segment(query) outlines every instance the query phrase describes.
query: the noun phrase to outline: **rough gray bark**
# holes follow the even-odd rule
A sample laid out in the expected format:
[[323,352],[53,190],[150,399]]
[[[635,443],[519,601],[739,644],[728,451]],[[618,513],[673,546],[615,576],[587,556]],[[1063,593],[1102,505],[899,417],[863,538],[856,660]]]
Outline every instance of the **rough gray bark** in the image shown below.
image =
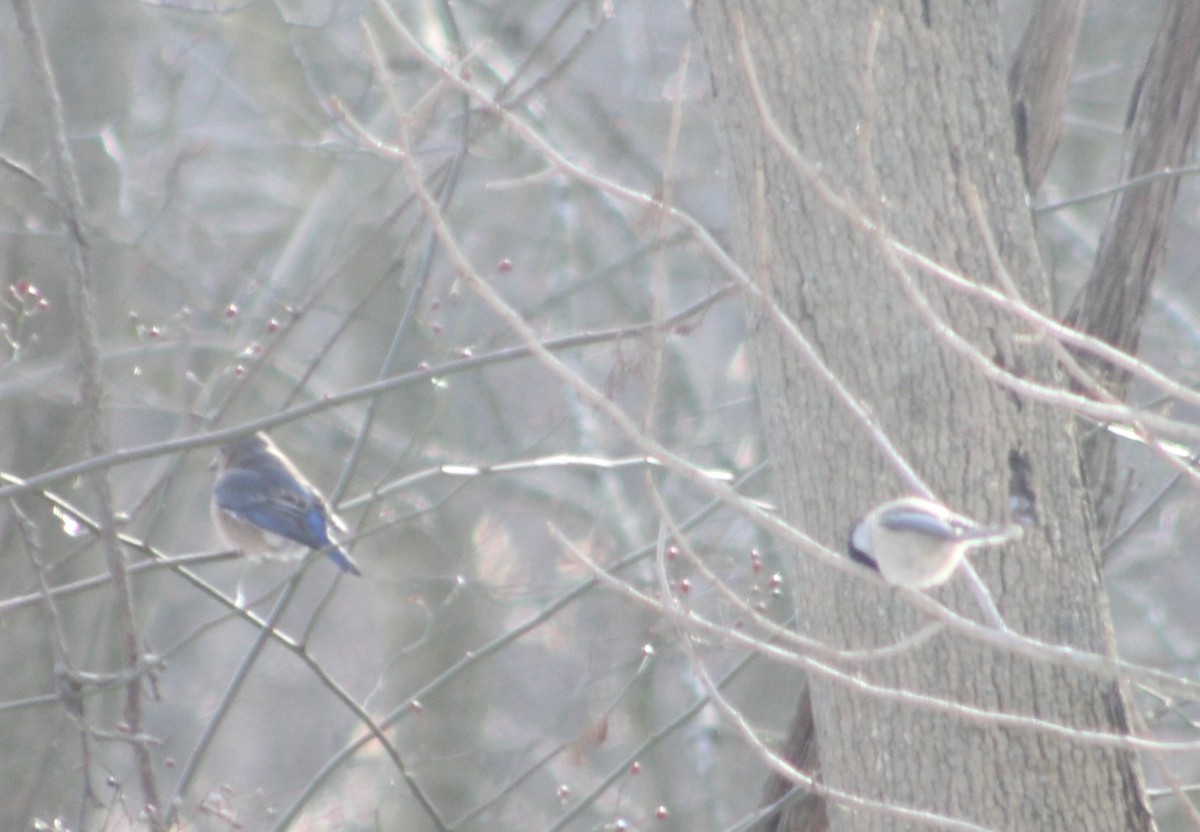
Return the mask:
[[[1178,176],[1162,176],[1128,188],[1113,201],[1091,274],[1067,318],[1076,327],[1130,353],[1136,353],[1151,289],[1165,251],[1179,186]],[[1126,153],[1119,181],[1127,181],[1179,167],[1189,162],[1200,105],[1200,5],[1190,0],[1174,0],[1168,4],[1133,98],[1126,127]],[[1108,435],[1099,432],[1085,450],[1087,481],[1105,517],[1114,515],[1117,507],[1112,504],[1117,470],[1113,443]],[[1106,367],[1097,367],[1099,380],[1113,397],[1125,399],[1129,378]]]
[[[768,779],[761,801],[762,807],[770,807],[782,800],[784,805],[764,818],[752,828],[751,832],[777,832],[782,829],[797,832],[823,832],[828,826],[825,802],[819,795],[802,793],[792,794],[799,790],[790,780],[782,776],[774,776]],[[802,691],[791,723],[788,728],[786,744],[780,751],[781,756],[796,769],[810,775],[820,775],[820,763],[814,730],[811,697],[807,684]]]
[[[1012,488],[1036,499],[1039,523],[1020,544],[978,562],[1009,626],[1035,637],[1101,653],[1113,647],[1069,414],[1001,391],[933,331],[866,225],[834,210],[764,130],[740,53],[748,51],[769,110],[800,154],[820,167],[825,181],[906,244],[980,283],[997,284],[986,251],[989,236],[1026,301],[1046,310],[1048,302],[1018,163],[994,4],[836,2],[727,4],[701,0],[695,10],[708,53],[728,154],[736,214],[735,253],[853,391],[869,404],[888,434],[942,499],[983,521],[1003,520]],[[1135,755],[890,702],[814,677],[811,704],[824,786],[997,829],[1150,829]],[[762,406],[782,507],[788,519],[834,548],[842,548],[852,519],[874,503],[910,490],[870,440],[760,309],[750,311]],[[870,682],[1006,713],[1031,715],[1084,729],[1126,732],[1123,697],[1113,681],[987,649],[960,637],[942,636],[899,656],[852,668]],[[801,558],[798,609],[799,629],[841,647],[891,644],[925,621],[893,593],[881,592]],[[1059,383],[1054,363],[1036,342],[1014,338],[1023,328],[994,308],[956,293],[926,274],[913,279],[944,322],[1000,366],[1042,382]],[[912,820],[828,802],[831,829],[908,829]],[[957,582],[934,595],[973,618],[978,608]],[[984,221],[971,214],[976,192]]]
[[1009,76],[1009,83],[1018,153],[1024,169],[1028,193],[1036,193],[1053,158],[1062,130],[1062,116],[1073,57],[1083,15],[1084,0],[1040,0],[1022,37]]
[[[1100,245],[1093,274],[1080,297],[1074,314],[1080,327],[1127,351],[1136,351],[1149,293],[1162,256],[1179,184],[1178,176],[1165,176],[1126,190],[1114,201]],[[1127,128],[1126,160],[1121,179],[1125,181],[1182,165],[1188,160],[1200,107],[1200,4],[1183,0],[1174,0],[1167,8],[1132,103]]]

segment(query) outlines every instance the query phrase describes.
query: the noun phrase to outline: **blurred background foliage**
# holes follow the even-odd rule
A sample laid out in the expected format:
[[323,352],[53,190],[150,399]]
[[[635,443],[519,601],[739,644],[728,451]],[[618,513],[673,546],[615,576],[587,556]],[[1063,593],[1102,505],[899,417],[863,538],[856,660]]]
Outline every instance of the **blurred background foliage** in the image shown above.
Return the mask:
[[[643,463],[609,467],[552,459],[565,454],[618,461],[639,455],[622,433],[534,359],[504,352],[519,340],[473,293],[442,250],[397,158],[365,137],[395,142],[399,108],[419,167],[467,257],[543,339],[599,334],[556,353],[665,445],[698,465],[739,476],[748,495],[770,498],[740,302],[700,250],[656,215],[570,177],[422,63],[372,2],[51,2],[38,4],[80,181],[101,344],[106,428],[113,450],[141,447],[256,422],[305,403],[314,409],[270,431],[340,509],[366,577],[338,579],[327,561],[310,562],[278,625],[302,650],[273,641],[252,654],[260,630],[235,610],[238,601],[267,616],[291,568],[225,559],[207,516],[214,442],[109,467],[124,535],[165,557],[198,556],[188,568],[211,584],[204,590],[130,544],[139,640],[166,664],[141,680],[157,781],[165,799],[189,776],[178,806],[181,829],[422,829],[731,829],[756,808],[767,768],[715,715],[669,623],[592,583],[549,526],[606,566],[629,559],[621,577],[652,592],[659,525]],[[503,103],[574,163],[689,212],[722,240],[728,213],[705,61],[683,2],[427,2],[392,5],[424,47]],[[121,670],[121,628],[106,581],[44,603],[37,588],[106,575],[103,552],[85,522],[36,491],[11,500],[0,525],[0,827],[143,828],[141,783],[122,731],[122,687],[88,688],[80,706],[93,735],[84,756],[79,720],[56,694],[56,666],[101,674]],[[33,82],[26,38],[5,6],[0,84],[0,245],[4,299],[0,405],[5,471],[22,478],[88,458],[85,411],[79,407],[78,322],[66,296],[67,233],[40,183],[52,181],[49,107]],[[1130,92],[1158,20],[1159,4],[1102,2],[1089,3],[1062,143],[1039,206],[1113,183]],[[1189,493],[1168,495],[1112,556],[1113,608],[1126,657],[1194,676],[1198,643],[1186,603],[1200,568],[1177,548],[1194,530]],[[708,568],[765,614],[784,621],[790,609],[783,552],[740,518],[673,476],[650,472]],[[1193,378],[1196,352],[1196,189],[1189,179],[1145,340],[1148,357],[1180,378]],[[712,639],[703,659],[769,741],[782,736],[800,688],[796,670]],[[1099,200],[1041,213],[1045,259],[1064,307],[1088,272],[1108,203]],[[688,601],[716,621],[737,628],[741,613],[698,577]],[[412,782],[375,741],[341,753],[370,733],[334,686],[382,723]],[[48,489],[87,519],[98,510],[87,478],[63,478]],[[1151,495],[1167,475],[1133,452],[1136,492]],[[386,378],[399,380],[388,390],[322,408],[325,399]],[[710,300],[658,338],[636,327]],[[1002,3],[1008,42],[1016,43],[1029,5]],[[477,475],[437,466],[491,466],[539,459],[544,463]],[[696,577],[683,558],[671,561],[677,588]],[[247,656],[243,685],[225,698]]]

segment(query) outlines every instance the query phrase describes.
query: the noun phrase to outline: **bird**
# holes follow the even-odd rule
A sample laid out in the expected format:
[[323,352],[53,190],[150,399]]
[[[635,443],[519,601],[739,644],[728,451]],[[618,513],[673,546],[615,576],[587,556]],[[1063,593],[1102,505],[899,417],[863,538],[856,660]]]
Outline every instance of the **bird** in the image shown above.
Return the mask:
[[213,466],[217,473],[211,501],[211,512],[218,531],[227,544],[250,557],[285,557],[306,549],[321,549],[342,572],[362,575],[358,565],[330,536],[330,527],[345,530],[344,524],[330,511],[324,499],[265,433],[260,432],[234,440],[222,447]]
[[983,526],[937,502],[916,496],[907,496],[878,505],[856,522],[851,531],[848,548],[851,559],[878,572],[890,583],[915,590],[927,589],[944,583],[952,576],[969,550],[998,545],[1020,538],[1021,526],[993,527]]

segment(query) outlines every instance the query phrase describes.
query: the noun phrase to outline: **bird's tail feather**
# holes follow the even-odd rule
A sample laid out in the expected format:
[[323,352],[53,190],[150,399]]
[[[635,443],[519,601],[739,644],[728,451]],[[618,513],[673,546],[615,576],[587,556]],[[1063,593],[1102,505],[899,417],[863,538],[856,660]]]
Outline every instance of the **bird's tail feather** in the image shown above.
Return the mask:
[[341,571],[351,573],[358,576],[362,575],[361,570],[351,557],[343,550],[339,547],[335,546],[329,546],[324,551],[328,556]]

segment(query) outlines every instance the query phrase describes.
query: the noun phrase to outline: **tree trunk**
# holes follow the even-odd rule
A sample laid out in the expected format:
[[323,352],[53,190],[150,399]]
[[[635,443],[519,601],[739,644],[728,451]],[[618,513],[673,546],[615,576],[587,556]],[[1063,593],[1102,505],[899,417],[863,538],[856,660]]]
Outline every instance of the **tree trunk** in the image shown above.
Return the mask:
[[[1160,27],[1132,100],[1126,130],[1126,153],[1119,180],[1130,181],[1149,176],[1149,180],[1123,191],[1113,202],[1090,277],[1066,318],[1075,327],[1130,353],[1136,353],[1152,287],[1165,253],[1179,186],[1179,176],[1153,177],[1156,173],[1186,165],[1191,153],[1200,104],[1200,5],[1190,0],[1173,0],[1165,7]],[[1084,447],[1086,481],[1099,508],[1100,528],[1109,529],[1119,512],[1116,449],[1109,433],[1096,432]],[[1128,375],[1096,362],[1087,362],[1111,396],[1124,400],[1130,381]]]
[[[736,209],[735,249],[740,261],[855,395],[868,404],[887,435],[941,500],[983,521],[1003,522],[1011,496],[1035,501],[1037,518],[1020,543],[980,557],[976,564],[1008,625],[1018,633],[1092,652],[1112,653],[1112,639],[1069,412],[1015,396],[991,382],[945,336],[950,328],[1002,370],[1061,387],[1053,358],[1019,321],[924,272],[897,270],[867,219],[878,221],[888,235],[982,285],[999,285],[987,253],[990,240],[1026,302],[1046,311],[1048,288],[1038,258],[1015,143],[994,3],[840,2],[727,4],[701,0],[694,7],[711,65]],[[925,811],[989,828],[1127,830],[1151,828],[1135,754],[892,700],[814,676],[811,695],[822,786],[881,803],[874,809],[831,798],[826,806],[831,829],[908,829],[914,820],[887,807]],[[749,308],[762,407],[783,512],[790,521],[833,548],[842,549],[852,520],[876,502],[913,490],[761,306]],[[1111,679],[985,647],[965,636],[945,634],[891,657],[846,668],[872,684],[958,702],[994,713],[1028,715],[1082,729],[1127,733],[1122,691]],[[801,557],[796,578],[798,629],[838,647],[887,646],[928,621],[903,598]],[[978,606],[959,579],[931,594],[950,607],[978,620]],[[821,181],[863,213],[849,216],[815,188],[813,175],[795,155],[819,167]],[[942,321],[935,325],[916,308],[918,293]],[[778,122],[787,141],[770,136],[764,118]]]

